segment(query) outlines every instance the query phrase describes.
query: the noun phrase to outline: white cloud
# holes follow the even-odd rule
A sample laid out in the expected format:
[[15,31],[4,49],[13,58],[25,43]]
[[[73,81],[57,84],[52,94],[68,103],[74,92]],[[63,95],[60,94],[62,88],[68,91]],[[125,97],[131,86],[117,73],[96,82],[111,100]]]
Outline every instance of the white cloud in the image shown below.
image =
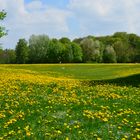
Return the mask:
[[91,0],[70,0],[69,8],[73,10],[76,10],[78,12],[82,13],[82,14],[95,15],[95,14],[101,16],[105,16],[112,10],[112,6],[114,3],[114,1],[112,0],[93,0],[95,1]]
[[30,35],[35,34],[47,34],[51,36],[59,36],[64,33],[64,34],[68,32],[69,30],[67,23],[67,19],[71,16],[71,12],[64,10],[56,8],[54,8],[50,6],[42,4],[42,2],[38,0],[33,1],[27,4],[24,3],[24,0],[0,0],[1,6],[0,4],[0,9],[5,9],[6,13],[7,11],[7,16],[4,23],[9,32],[8,36],[4,37],[2,40],[3,43],[6,44],[6,47],[11,47],[11,46],[7,46],[8,42],[11,42],[12,39],[12,46],[14,48],[16,43],[19,38],[29,38]]
[[6,47],[10,47],[14,48],[16,43],[18,39],[24,37],[28,39],[31,34],[47,34],[52,37],[56,37],[67,36],[72,38],[76,36],[83,36],[91,34],[95,35],[99,35],[110,34],[117,31],[123,31],[132,32],[140,34],[140,20],[139,16],[140,10],[140,0],[69,0],[68,4],[63,9],[57,8],[57,1],[55,6],[51,6],[47,4],[47,0],[44,4],[41,0],[33,0],[27,4],[24,0],[0,0],[0,9],[5,9],[7,12],[7,16],[4,22],[4,24],[9,31],[8,36],[0,39],[0,40]]
[[130,32],[134,32],[138,33],[138,30],[140,30],[140,23],[139,25],[140,21],[139,16],[140,11],[139,6],[140,8],[140,1],[138,0],[132,0],[134,1],[130,0],[123,0],[124,8],[124,15],[125,15],[124,17],[127,22],[127,24],[126,24],[129,31]]
[[40,0],[37,0],[33,1],[26,5],[26,7],[29,11],[38,10],[42,9],[44,7],[41,1]]
[[90,34],[88,33],[97,34],[106,34],[115,31],[124,31],[138,33],[139,35],[140,25],[140,21],[139,17],[140,9],[140,1],[138,0],[92,0],[70,0],[70,3],[68,7],[73,11],[74,11],[75,15],[79,21],[81,29],[81,33],[83,30],[84,34]]

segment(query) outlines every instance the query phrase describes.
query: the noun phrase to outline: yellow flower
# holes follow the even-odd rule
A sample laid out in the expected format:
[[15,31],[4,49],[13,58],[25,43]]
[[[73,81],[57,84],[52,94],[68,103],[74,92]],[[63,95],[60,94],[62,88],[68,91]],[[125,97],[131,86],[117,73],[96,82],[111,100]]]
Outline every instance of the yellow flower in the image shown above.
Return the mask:
[[64,123],[64,126],[67,126],[67,123]]
[[103,121],[106,122],[109,120],[107,118],[103,118]]
[[67,136],[65,140],[69,140],[69,138]]
[[118,126],[118,129],[121,129],[121,126]]
[[121,140],[126,140],[126,138],[122,138]]
[[5,118],[6,116],[5,115],[0,113],[0,118]]
[[137,135],[137,139],[140,139],[140,135]]
[[83,133],[81,132],[83,131],[78,131],[79,134]]
[[59,129],[57,132],[58,134],[62,134],[62,133]]
[[31,134],[28,130],[26,133],[27,136],[30,136]]
[[135,129],[137,132],[140,131],[140,129],[138,128]]

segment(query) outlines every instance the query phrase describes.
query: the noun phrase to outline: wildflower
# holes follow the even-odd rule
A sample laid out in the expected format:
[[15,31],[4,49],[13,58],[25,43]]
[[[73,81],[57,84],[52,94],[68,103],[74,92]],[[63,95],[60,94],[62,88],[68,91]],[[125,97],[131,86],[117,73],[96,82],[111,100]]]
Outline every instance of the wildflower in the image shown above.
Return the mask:
[[0,113],[0,119],[3,118],[7,117],[3,114],[1,113]]
[[65,140],[69,140],[69,138],[67,136]]
[[140,135],[137,135],[137,139],[140,139]]
[[140,131],[140,128],[135,128],[136,133],[137,132]]
[[103,121],[106,122],[109,120],[107,118],[103,118]]
[[126,140],[126,138],[122,138],[121,140]]
[[31,134],[28,130],[26,133],[27,136],[30,136]]
[[121,129],[121,126],[118,126],[118,129]]
[[61,134],[63,133],[59,130],[57,130],[58,135],[59,134]]

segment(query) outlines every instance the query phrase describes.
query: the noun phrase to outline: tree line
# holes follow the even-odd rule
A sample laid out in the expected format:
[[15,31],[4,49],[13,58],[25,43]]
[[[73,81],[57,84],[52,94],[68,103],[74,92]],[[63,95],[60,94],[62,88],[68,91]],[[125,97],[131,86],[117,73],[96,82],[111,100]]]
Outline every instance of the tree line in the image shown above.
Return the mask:
[[75,39],[72,41],[68,38],[64,37],[60,39],[51,39],[46,35],[32,35],[27,42],[25,39],[19,39],[15,48],[16,49],[0,49],[0,63],[16,63],[20,64],[31,63],[139,63],[140,61],[140,38],[138,35],[134,34],[128,34],[125,32],[117,32],[110,36],[103,36],[97,37],[93,36],[89,36],[82,38]]
[[[31,63],[139,63],[140,61],[140,36],[139,36],[135,34],[129,34],[125,32],[117,32],[112,35],[108,36],[98,36],[100,37],[93,36],[89,36],[81,38],[74,39],[72,42],[68,37],[64,37],[60,39],[54,39],[56,38],[51,39],[46,35],[34,35],[30,36],[29,40],[27,41],[23,38],[24,39],[19,39],[16,46],[15,45],[15,49],[2,49],[2,47],[0,47],[0,63],[7,63],[5,64],[14,63],[20,64]],[[5,28],[0,26],[0,38],[3,36],[7,34]],[[3,20],[6,16],[6,12],[4,11],[0,11],[0,20]]]

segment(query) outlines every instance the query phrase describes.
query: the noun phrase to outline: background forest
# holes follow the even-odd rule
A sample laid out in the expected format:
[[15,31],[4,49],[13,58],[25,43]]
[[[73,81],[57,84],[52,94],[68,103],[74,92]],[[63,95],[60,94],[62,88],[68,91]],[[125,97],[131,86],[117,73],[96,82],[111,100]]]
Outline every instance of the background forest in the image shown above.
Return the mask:
[[64,37],[60,39],[50,38],[46,35],[34,35],[30,36],[29,40],[27,41],[24,39],[19,39],[16,46],[15,45],[15,49],[0,49],[0,63],[16,63],[20,64],[31,63],[81,63],[136,63],[140,62],[140,38],[138,35],[134,34],[129,34],[125,32],[117,32],[112,35],[108,36],[101,36],[97,37],[93,36],[89,36],[75,39],[72,41],[68,38]]

